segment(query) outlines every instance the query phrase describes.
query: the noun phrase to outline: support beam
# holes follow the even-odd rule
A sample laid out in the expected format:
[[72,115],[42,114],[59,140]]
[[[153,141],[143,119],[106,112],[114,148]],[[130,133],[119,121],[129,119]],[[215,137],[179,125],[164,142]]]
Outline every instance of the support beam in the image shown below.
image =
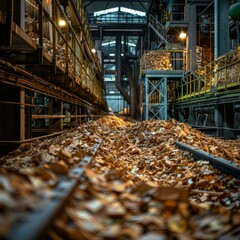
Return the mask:
[[167,78],[163,76],[158,78],[153,79],[151,78],[145,77],[145,120],[155,119],[156,120],[166,120],[168,119],[167,108]]
[[215,4],[214,6],[215,10],[214,14],[215,16],[214,23],[214,30],[215,36],[214,40],[215,44],[214,49],[214,58],[216,61],[218,57],[223,55],[229,52],[230,48],[230,42],[229,37],[230,39],[229,32],[229,12],[228,14],[229,8],[229,1],[223,0],[215,0]]
[[20,89],[20,122],[19,120],[20,128],[20,141],[25,140],[25,89],[21,88]]
[[122,67],[121,58],[121,35],[117,35],[116,38],[116,87],[123,97],[125,101],[126,100],[129,105],[131,105],[131,101],[130,97],[123,87],[122,84],[122,76],[121,65]]
[[188,24],[187,42],[186,44],[187,46],[187,53],[191,53],[188,60],[191,60],[187,62],[187,70],[193,71],[196,70],[196,44],[197,46],[196,37],[196,5],[187,5],[186,7],[188,14],[187,13],[188,19],[187,18]]
[[148,103],[148,90],[149,92],[148,87],[148,79],[149,78],[145,77],[145,85],[144,83],[145,89],[145,120],[148,120],[149,118]]
[[[48,110],[48,115],[63,115],[63,102],[61,101],[57,101],[52,98],[49,99]],[[48,128],[49,133],[51,133],[55,131],[55,130],[60,131],[58,130],[63,130],[63,118],[59,118],[55,119],[53,118],[49,118],[49,130]]]
[[37,57],[38,64],[43,64],[43,11],[42,0],[40,0],[38,6],[39,7],[38,12],[38,21],[39,25],[38,23],[39,31],[39,40],[37,50],[37,55],[38,59]]

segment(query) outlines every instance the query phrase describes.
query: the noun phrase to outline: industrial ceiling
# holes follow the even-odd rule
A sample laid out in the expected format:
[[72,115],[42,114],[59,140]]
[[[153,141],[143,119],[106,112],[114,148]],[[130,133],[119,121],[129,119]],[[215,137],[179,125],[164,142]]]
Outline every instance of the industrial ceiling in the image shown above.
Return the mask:
[[147,12],[150,6],[151,0],[124,0],[126,1],[120,0],[110,0],[106,1],[102,0],[97,0],[91,1],[85,0],[84,3],[85,8],[88,14],[91,13],[98,11],[116,7],[124,7],[139,11],[146,12]]

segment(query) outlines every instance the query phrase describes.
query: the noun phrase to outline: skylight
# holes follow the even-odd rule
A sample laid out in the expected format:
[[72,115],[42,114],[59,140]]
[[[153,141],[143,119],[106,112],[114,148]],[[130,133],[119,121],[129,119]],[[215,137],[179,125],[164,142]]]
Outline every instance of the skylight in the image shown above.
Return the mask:
[[116,44],[116,41],[112,41],[108,42],[102,43],[102,47],[103,46],[109,45]]
[[135,15],[144,16],[146,16],[146,13],[144,12],[131,9],[123,7],[120,7],[120,11],[128,13]]
[[[112,41],[108,42],[102,43],[102,46],[111,45],[116,44],[116,41]],[[131,46],[136,47],[136,44],[127,42],[127,45]],[[124,44],[123,40],[121,43]]]
[[116,7],[108,9],[95,12],[94,11],[94,16],[99,16],[105,14],[111,13],[119,11],[119,7]]
[[[146,16],[146,13],[144,12],[132,9],[123,7],[120,7],[120,11],[122,12],[129,13],[135,15],[142,16]],[[100,16],[104,14],[112,13],[117,12],[119,11],[119,7],[113,7],[115,8],[111,8],[95,12],[94,11],[94,16]]]

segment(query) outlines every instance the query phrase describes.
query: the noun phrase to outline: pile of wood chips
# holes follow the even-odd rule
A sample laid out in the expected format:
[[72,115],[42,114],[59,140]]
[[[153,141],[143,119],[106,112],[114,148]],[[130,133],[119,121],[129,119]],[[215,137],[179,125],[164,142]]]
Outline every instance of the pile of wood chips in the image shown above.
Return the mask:
[[215,155],[240,163],[240,141],[226,141],[209,137],[185,124],[175,120],[159,121],[127,122],[113,115],[111,115],[86,123],[60,136],[23,146],[11,154],[0,159],[2,167],[0,179],[1,191],[1,201],[0,236],[11,230],[11,224],[15,218],[14,213],[23,211],[29,207],[36,208],[42,202],[36,200],[37,196],[48,195],[50,190],[59,180],[60,176],[67,175],[71,168],[78,163],[85,154],[90,152],[93,146],[101,139],[102,144],[90,166],[85,168],[85,178],[81,180],[78,187],[52,228],[48,233],[48,237],[55,240],[64,239],[138,239],[142,240],[157,239],[218,239],[222,237],[226,239],[233,239],[234,235],[239,237],[240,231],[240,180],[226,175],[215,169],[205,161],[195,161],[188,152],[179,149],[175,146],[174,141],[185,142]]
[[218,68],[220,69],[218,73],[219,74],[218,79],[218,83],[220,86],[226,84],[230,83],[237,82],[240,80],[239,73],[240,65],[238,52],[236,51],[232,51],[228,54],[223,56],[218,59]]
[[168,52],[166,51],[149,51],[144,54],[143,66],[144,64],[144,70],[172,70],[172,64],[171,66],[170,56]]
[[131,123],[125,121],[121,118],[117,117],[114,115],[109,115],[103,118],[99,118],[97,121],[97,123],[101,124],[103,127],[104,125],[110,128],[115,129],[121,127],[126,126]]

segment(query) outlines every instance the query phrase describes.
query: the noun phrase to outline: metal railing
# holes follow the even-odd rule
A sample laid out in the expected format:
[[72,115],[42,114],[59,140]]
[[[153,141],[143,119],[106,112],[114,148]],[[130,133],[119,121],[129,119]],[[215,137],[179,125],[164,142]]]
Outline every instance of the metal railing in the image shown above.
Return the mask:
[[149,17],[149,25],[158,36],[161,40],[159,44],[158,43],[158,47],[159,49],[164,42],[167,46],[168,49],[169,47],[168,48],[169,43],[166,38],[167,32],[169,30],[165,28],[161,23],[162,22],[160,22],[150,14]]
[[165,37],[167,32],[167,29],[160,23],[162,22],[160,22],[150,14],[149,15],[149,23],[153,25],[159,32],[163,37]]
[[94,16],[90,16],[88,17],[89,21],[90,24],[94,24],[109,23],[116,23],[133,24],[131,23],[140,24],[144,24],[148,21],[146,21],[146,17],[140,16],[129,15],[125,15],[107,14],[108,15]]
[[[100,63],[97,55],[92,53],[91,50],[93,47],[93,42],[91,38],[86,16],[84,10],[82,1],[72,0],[69,3],[75,8],[79,18],[79,26],[74,25],[66,14],[58,1],[53,0],[52,3],[47,5],[38,0],[37,0],[34,11],[39,14],[39,9],[41,6],[43,13],[43,21],[42,23],[36,18],[36,27],[33,27],[33,31],[28,34],[39,44],[42,42],[43,54],[54,66],[54,63],[64,72],[68,80],[70,76],[75,82],[75,83],[85,89],[100,101],[103,98],[101,88],[101,79],[96,78],[96,73],[101,71]],[[64,20],[66,25],[61,27],[58,23],[59,19]],[[41,40],[40,25],[42,24],[44,28],[44,33]],[[26,0],[26,4],[30,4],[28,0]]]
[[231,87],[235,86],[240,85],[240,47],[238,50],[232,51],[229,53],[219,58],[215,66],[215,70],[217,74],[217,85],[219,89]]
[[186,73],[185,77],[180,80],[180,85],[176,88],[171,91],[175,91],[176,101],[180,101],[195,97],[198,97],[208,93],[214,92],[231,91],[240,86],[240,48],[227,54],[217,59],[218,60],[208,64],[194,72]]
[[177,99],[179,100],[183,100],[187,98],[193,97],[197,95],[205,94],[210,91],[211,88],[214,84],[214,73],[213,71],[214,67],[212,63],[210,63],[210,64],[203,67],[194,72],[188,72],[185,76],[185,77],[180,80],[180,85],[178,89],[177,90]]

